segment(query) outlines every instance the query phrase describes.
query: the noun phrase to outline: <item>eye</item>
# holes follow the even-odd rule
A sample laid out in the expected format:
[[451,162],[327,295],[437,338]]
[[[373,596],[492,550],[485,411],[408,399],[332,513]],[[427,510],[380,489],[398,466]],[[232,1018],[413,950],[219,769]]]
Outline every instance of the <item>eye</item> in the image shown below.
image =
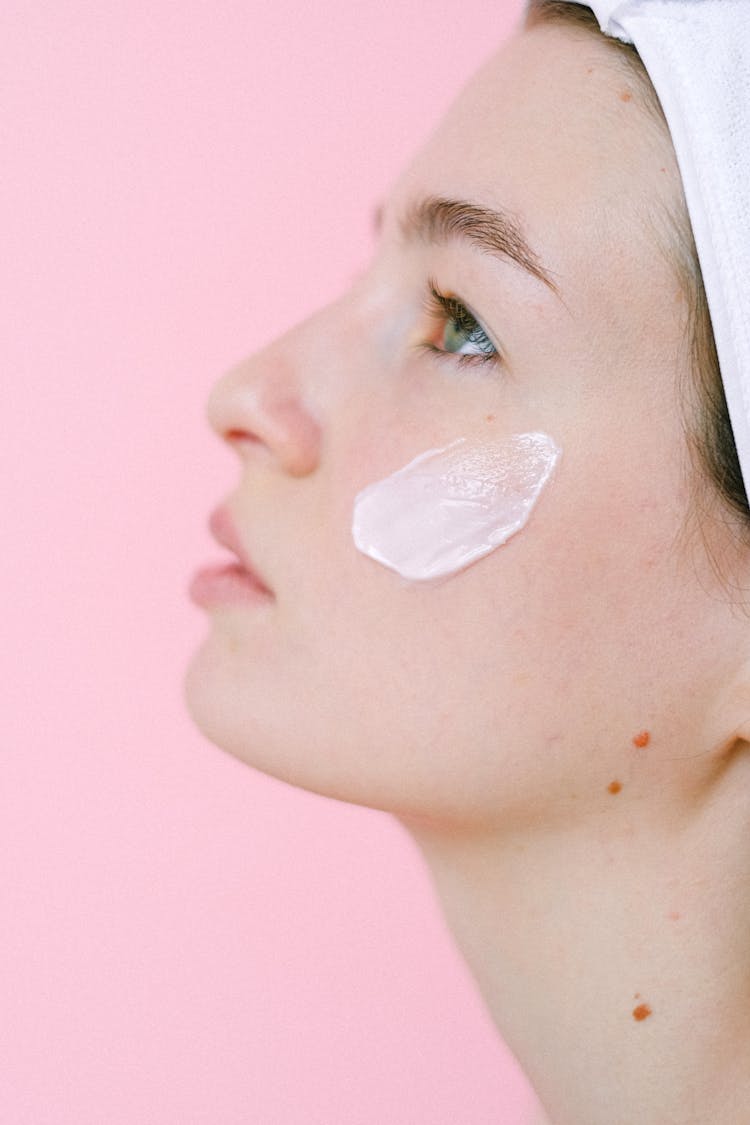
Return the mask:
[[472,363],[495,363],[500,359],[500,354],[481,324],[457,297],[442,293],[433,278],[428,280],[428,292],[424,304],[425,312],[435,326],[434,338],[417,346],[433,354],[457,361],[461,364]]

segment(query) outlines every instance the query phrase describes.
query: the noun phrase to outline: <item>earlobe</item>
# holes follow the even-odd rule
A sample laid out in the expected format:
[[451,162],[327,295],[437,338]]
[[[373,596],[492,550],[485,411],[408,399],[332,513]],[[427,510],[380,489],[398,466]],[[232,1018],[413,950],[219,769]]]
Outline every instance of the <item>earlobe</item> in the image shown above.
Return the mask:
[[739,751],[746,753],[750,746],[750,652],[740,664],[735,676],[729,681],[721,694],[718,717],[723,734],[718,750],[722,757],[728,757]]

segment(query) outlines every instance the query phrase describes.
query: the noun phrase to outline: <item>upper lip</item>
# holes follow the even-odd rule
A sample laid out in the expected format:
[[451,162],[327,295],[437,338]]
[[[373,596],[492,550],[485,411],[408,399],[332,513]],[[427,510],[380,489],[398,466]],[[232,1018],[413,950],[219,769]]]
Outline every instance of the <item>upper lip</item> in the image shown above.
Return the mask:
[[248,556],[235,525],[231,514],[225,505],[219,505],[211,514],[209,520],[209,528],[212,535],[219,544],[226,547],[235,554],[243,567],[257,583],[262,588],[268,593],[272,592],[258,572]]

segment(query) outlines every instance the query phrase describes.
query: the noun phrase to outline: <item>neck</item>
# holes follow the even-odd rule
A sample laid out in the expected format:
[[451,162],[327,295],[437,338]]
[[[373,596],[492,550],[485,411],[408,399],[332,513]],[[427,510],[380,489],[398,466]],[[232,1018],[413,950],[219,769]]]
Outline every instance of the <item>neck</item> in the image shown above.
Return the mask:
[[531,1081],[553,1125],[660,1125],[664,1123],[730,1125],[746,1120],[750,1101],[750,814],[747,779],[748,761],[737,770],[727,770],[704,801],[677,817],[643,801],[637,810],[579,820],[572,828],[509,834],[501,830],[459,831],[403,821],[427,861],[447,922],[500,1032]]

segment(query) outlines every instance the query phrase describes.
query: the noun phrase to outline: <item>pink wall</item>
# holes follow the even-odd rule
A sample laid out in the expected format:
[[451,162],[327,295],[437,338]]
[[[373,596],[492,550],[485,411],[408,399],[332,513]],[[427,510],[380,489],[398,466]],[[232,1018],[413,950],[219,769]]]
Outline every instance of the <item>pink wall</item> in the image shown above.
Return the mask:
[[518,1125],[529,1101],[528,1087],[497,1036],[439,915],[422,862],[409,838],[386,816],[303,793],[258,774],[213,747],[194,729],[183,708],[180,679],[206,624],[185,593],[193,569],[217,557],[205,525],[208,512],[234,485],[237,461],[209,432],[202,415],[210,383],[230,364],[337,292],[367,259],[371,212],[405,158],[519,12],[520,0],[378,4],[181,0],[63,0],[35,5],[6,1],[0,16],[1,268],[3,567],[0,1002],[0,1121],[9,1125],[457,1125]]

